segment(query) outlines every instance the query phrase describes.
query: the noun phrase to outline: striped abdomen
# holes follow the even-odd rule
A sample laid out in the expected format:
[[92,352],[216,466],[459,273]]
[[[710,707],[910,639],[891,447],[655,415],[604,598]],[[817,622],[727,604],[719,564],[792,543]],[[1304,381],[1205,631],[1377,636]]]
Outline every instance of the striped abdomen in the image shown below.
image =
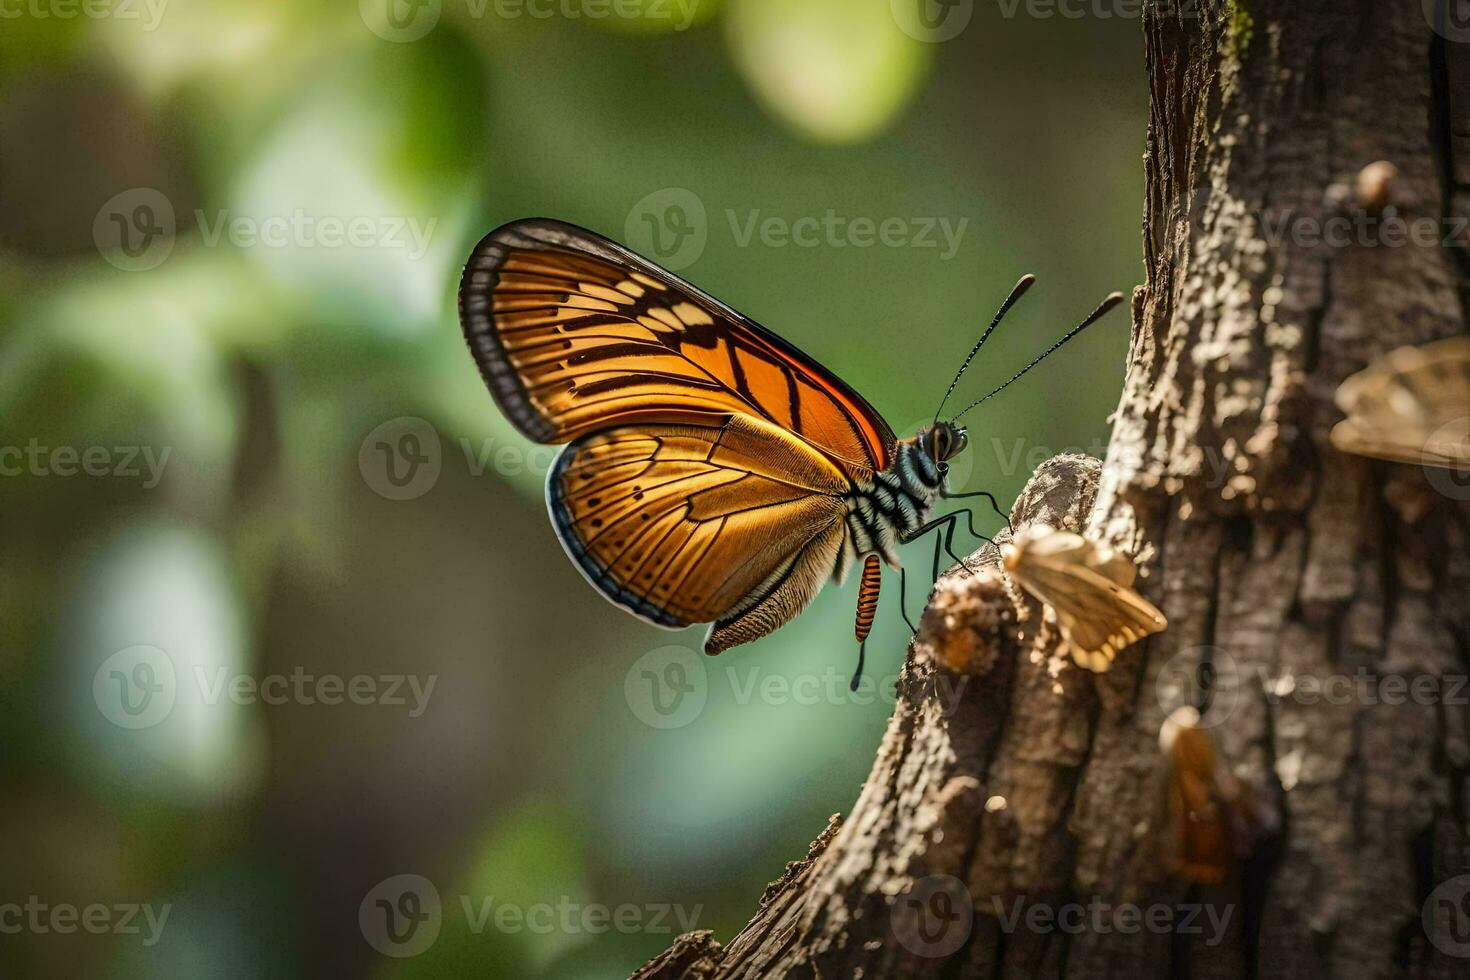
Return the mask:
[[870,632],[874,620],[881,582],[881,562],[876,554],[868,554],[865,560],[860,585],[855,628],[856,638],[861,643],[866,639]]

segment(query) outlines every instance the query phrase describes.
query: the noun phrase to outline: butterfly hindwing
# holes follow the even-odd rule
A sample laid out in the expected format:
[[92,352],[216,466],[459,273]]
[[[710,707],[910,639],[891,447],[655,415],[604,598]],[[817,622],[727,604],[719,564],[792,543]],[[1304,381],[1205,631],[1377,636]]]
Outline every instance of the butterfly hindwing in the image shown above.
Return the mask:
[[735,414],[699,425],[642,424],[617,426],[581,437],[565,449],[548,477],[548,503],[554,526],[569,556],[605,597],[655,624],[671,628],[714,621],[708,653],[770,633],[802,609],[833,570],[844,531],[846,477],[829,459],[795,436],[760,419]]
[[782,339],[682,279],[597,234],[558,221],[531,219],[504,225],[479,242],[464,271],[459,298],[461,320],[469,346],[502,410],[528,437],[543,442],[567,442],[593,431],[634,422],[698,422],[735,413],[757,417],[799,436],[855,471],[881,469],[890,461],[895,437],[880,415],[844,382]]

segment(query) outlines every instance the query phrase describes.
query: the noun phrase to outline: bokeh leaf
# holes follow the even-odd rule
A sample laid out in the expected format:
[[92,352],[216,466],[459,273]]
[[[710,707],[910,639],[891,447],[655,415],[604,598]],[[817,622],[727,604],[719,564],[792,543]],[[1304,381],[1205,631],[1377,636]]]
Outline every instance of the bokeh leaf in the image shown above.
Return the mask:
[[914,98],[928,72],[933,49],[903,32],[893,18],[888,0],[809,0],[798,5],[780,0],[731,0],[727,16],[728,41],[734,62],[768,111],[803,136],[826,143],[852,143],[870,138],[887,126]]

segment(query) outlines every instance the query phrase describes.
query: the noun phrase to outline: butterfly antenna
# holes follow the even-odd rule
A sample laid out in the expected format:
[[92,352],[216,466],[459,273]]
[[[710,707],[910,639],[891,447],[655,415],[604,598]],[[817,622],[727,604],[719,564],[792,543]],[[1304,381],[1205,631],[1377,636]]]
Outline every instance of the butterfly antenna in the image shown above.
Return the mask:
[[1010,308],[1035,282],[1035,275],[1025,274],[1015,285],[980,338],[972,348],[964,360],[955,377],[945,394],[934,416],[934,421],[937,422],[948,399],[955,389],[968,366]]
[[1042,361],[1097,321],[1123,301],[1123,293],[1115,291],[1107,296],[1089,316],[1006,381],[962,410],[953,418],[956,420],[977,406],[995,395],[1023,376]]

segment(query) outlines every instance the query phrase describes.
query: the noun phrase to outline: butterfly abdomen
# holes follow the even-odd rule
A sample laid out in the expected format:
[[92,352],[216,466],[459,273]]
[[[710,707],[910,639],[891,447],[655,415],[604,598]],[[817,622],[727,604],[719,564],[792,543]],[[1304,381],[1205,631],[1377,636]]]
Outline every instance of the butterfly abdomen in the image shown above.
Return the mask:
[[881,563],[876,555],[871,554],[866,557],[860,585],[859,597],[856,616],[855,631],[856,638],[859,643],[865,641],[871,630],[875,615],[881,584]]

